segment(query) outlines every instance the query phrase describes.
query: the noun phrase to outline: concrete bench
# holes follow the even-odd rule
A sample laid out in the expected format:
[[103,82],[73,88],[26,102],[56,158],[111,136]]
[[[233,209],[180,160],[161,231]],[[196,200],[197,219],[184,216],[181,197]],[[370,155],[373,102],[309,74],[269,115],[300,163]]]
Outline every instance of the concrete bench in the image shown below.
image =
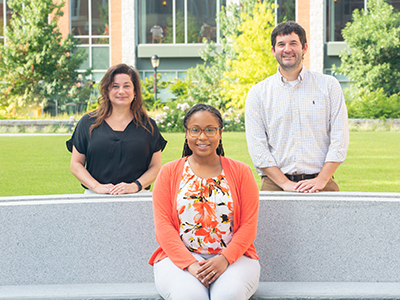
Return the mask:
[[[151,193],[142,193],[137,195],[109,196],[66,195],[6,197],[0,198],[0,299],[161,299],[154,286],[152,267],[146,263],[157,246],[152,217]],[[279,192],[260,192],[260,214],[256,246],[262,268],[259,289],[251,299],[400,299],[400,193],[322,193],[309,195]]]

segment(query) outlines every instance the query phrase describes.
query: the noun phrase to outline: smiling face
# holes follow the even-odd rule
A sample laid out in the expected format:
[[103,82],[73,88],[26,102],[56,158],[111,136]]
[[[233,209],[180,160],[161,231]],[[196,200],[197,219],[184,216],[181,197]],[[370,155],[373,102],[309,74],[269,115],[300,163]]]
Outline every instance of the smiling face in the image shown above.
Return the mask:
[[[206,128],[210,129],[207,131],[213,131],[213,129],[221,127],[220,126],[217,119],[211,112],[207,111],[199,111],[190,116],[187,123],[186,137],[189,148],[193,151],[193,156],[199,156],[203,157],[210,156],[217,156],[216,149],[218,148],[221,137],[222,130],[220,129],[216,130],[215,136],[207,136],[205,133]],[[190,129],[195,128],[191,131],[196,131],[202,130],[198,136],[194,136],[190,135]],[[213,135],[210,132],[209,135]]]
[[111,103],[113,107],[130,107],[131,103],[133,100],[135,95],[134,86],[131,79],[129,75],[125,74],[116,74],[109,89],[109,96]]
[[293,32],[288,35],[278,35],[276,38],[276,42],[275,47],[272,47],[272,52],[279,64],[282,69],[287,72],[300,72],[302,65],[303,56],[307,51],[308,46],[305,44],[304,48],[303,48],[298,35]]

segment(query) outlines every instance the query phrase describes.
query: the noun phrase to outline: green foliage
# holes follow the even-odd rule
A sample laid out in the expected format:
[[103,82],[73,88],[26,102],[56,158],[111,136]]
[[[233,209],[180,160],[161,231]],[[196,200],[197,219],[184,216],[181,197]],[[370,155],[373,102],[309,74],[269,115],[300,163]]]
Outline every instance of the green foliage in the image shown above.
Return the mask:
[[142,97],[143,103],[147,111],[157,107],[161,105],[161,101],[159,97],[158,96],[160,92],[161,89],[163,89],[167,88],[170,82],[171,81],[167,81],[161,80],[161,75],[159,72],[157,75],[157,101],[155,104],[154,93],[153,83],[154,81],[154,77],[152,76],[147,77],[144,81],[141,82],[142,90]]
[[60,104],[68,102],[70,90],[77,81],[78,75],[77,70],[86,57],[82,50],[77,49],[77,40],[73,39],[71,35],[64,39],[58,28],[58,20],[63,15],[62,8],[66,3],[50,0],[11,0],[6,2],[11,10],[19,13],[13,13],[9,26],[5,30],[5,36],[7,41],[5,45],[0,44],[0,94],[4,96],[1,99],[3,107],[10,107],[25,106],[31,104],[39,104],[43,105],[49,100],[57,99]]
[[377,118],[386,119],[391,118],[395,119],[400,118],[400,94],[393,94],[390,96],[386,96],[382,88],[372,92],[365,93],[361,95],[356,100],[347,101],[348,114],[350,118],[371,119],[379,119]]
[[[92,83],[92,81],[81,81],[71,87],[69,94],[70,103],[67,104],[70,105],[75,105],[76,107],[75,111],[79,112],[83,112],[87,111],[91,104],[94,99],[91,98],[93,98],[94,90],[93,92],[94,87]],[[64,111],[68,111],[63,104],[62,109]]]
[[335,69],[336,72],[344,74],[354,81],[358,94],[375,91],[379,88],[382,88],[383,93],[389,96],[400,92],[400,13],[395,11],[392,6],[382,0],[380,1],[368,1],[368,8],[367,12],[356,10],[353,13],[353,22],[347,24],[345,28],[342,32],[344,39],[351,50],[351,52],[344,51],[341,55],[341,66]]
[[163,113],[156,114],[154,118],[161,133],[162,132],[184,132],[184,127],[182,121],[187,111],[191,108],[194,103],[189,99],[187,102],[171,101],[167,103],[163,106]]
[[188,85],[189,93],[196,103],[204,103],[212,105],[220,109],[225,107],[227,105],[227,101],[223,97],[223,92],[224,90],[221,84],[221,80],[226,69],[226,63],[225,65],[226,58],[229,54],[225,52],[217,51],[217,48],[213,41],[212,44],[206,43],[205,51],[202,53],[202,57],[205,62],[203,65],[198,65],[194,68],[188,69],[188,80],[192,83]]
[[229,71],[225,72],[222,82],[226,92],[224,94],[225,99],[230,99],[229,105],[236,107],[243,108],[248,91],[255,84],[263,80],[276,72],[277,64],[271,50],[271,43],[270,38],[274,25],[274,14],[270,5],[266,3],[257,3],[251,15],[243,12],[241,15],[242,23],[238,25],[238,30],[243,33],[236,37],[232,36],[228,37],[232,42],[232,46],[237,54],[235,59],[227,61]]
[[[160,131],[163,132],[184,132],[183,119],[186,113],[196,102],[190,96],[186,99],[176,99],[166,103],[163,103],[162,112],[154,114],[154,119],[156,122]],[[224,125],[223,131],[245,131],[244,115],[244,111],[238,111],[231,108],[222,113]]]
[[98,99],[100,96],[100,84],[99,82],[93,84],[91,89],[89,90],[91,91],[90,96],[87,102],[86,110],[87,112],[95,110],[98,106]]
[[189,97],[188,92],[188,88],[189,82],[187,81],[183,81],[180,79],[175,79],[169,86],[169,90],[176,96],[176,100],[185,100]]
[[234,131],[235,132],[241,132],[245,131],[245,120],[244,111],[237,111],[231,108],[230,107],[227,111],[222,114],[224,122],[224,126],[223,130],[226,132]]
[[[254,84],[260,80],[260,78],[264,79],[268,73],[269,68],[265,70],[261,70],[263,68],[258,61],[254,63],[249,56],[256,55],[263,60],[267,58],[264,52],[271,50],[268,46],[270,35],[269,27],[273,28],[274,24],[273,14],[268,3],[261,4],[253,0],[242,0],[240,4],[232,3],[226,8],[223,7],[218,17],[218,21],[222,34],[220,41],[220,48],[219,51],[214,43],[205,41],[205,50],[200,54],[205,63],[189,70],[189,80],[194,83],[189,86],[189,94],[196,102],[209,103],[219,108],[234,107],[243,107],[245,96],[250,85]],[[258,78],[254,77],[254,73],[248,72],[247,69],[256,70]],[[242,73],[233,71],[234,67],[240,67]],[[260,71],[265,75],[259,76]],[[251,29],[251,34],[246,32]],[[234,63],[237,59],[240,62]],[[266,64],[270,61],[267,59]]]
[[295,21],[296,17],[295,15],[296,9],[296,1],[294,0],[286,0],[278,6],[279,9],[281,13],[278,18],[278,23],[280,23],[288,21]]

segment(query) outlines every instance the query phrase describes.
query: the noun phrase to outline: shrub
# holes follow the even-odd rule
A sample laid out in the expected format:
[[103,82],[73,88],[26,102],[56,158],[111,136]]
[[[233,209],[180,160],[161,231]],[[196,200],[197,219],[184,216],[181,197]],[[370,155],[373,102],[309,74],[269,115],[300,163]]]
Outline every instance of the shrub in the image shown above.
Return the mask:
[[66,126],[62,125],[58,127],[55,131],[57,133],[70,133],[71,131]]
[[143,103],[146,109],[147,110],[151,110],[152,108],[156,108],[160,106],[162,106],[162,104],[161,100],[158,95],[162,89],[166,89],[170,83],[170,81],[167,81],[161,80],[161,75],[159,72],[157,75],[157,102],[154,101],[154,97],[153,84],[154,79],[153,76],[146,77],[144,81],[141,81],[142,91],[142,97]]
[[25,128],[25,132],[28,133],[35,133],[39,131],[37,126],[28,126]]
[[341,73],[349,77],[354,83],[354,85],[359,92],[365,91],[370,92],[382,88],[385,94],[389,96],[400,92],[400,59],[399,50],[400,28],[400,13],[385,1],[366,1],[368,7],[367,11],[357,9],[353,11],[352,17],[353,21],[348,23],[342,32],[344,39],[351,51],[345,49],[340,55],[341,63],[340,67],[334,67],[337,73]]
[[9,133],[18,133],[23,132],[23,127],[21,128],[18,126],[14,126],[10,128],[9,129]]
[[[186,113],[192,106],[197,103],[190,97],[185,101],[171,101],[165,104],[162,109],[162,112],[155,114],[154,118],[160,131],[163,132],[184,132],[183,119]],[[222,112],[224,123],[224,131],[245,131],[244,122],[244,111],[236,111],[230,107],[226,112]]]
[[182,121],[186,113],[194,104],[193,100],[190,97],[187,102],[183,102],[173,101],[167,102],[163,107],[163,112],[155,115],[154,118],[157,124],[160,131],[163,132],[184,132],[183,122]]
[[231,108],[222,114],[224,121],[224,131],[245,131],[244,113],[243,111],[237,112]]
[[53,125],[50,125],[43,127],[41,131],[41,133],[52,133],[54,132],[54,128]]
[[373,119],[386,119],[390,118],[395,119],[400,118],[400,94],[394,94],[390,96],[385,96],[383,89],[377,89],[376,91],[359,95],[356,99],[347,102],[348,114],[350,118]]

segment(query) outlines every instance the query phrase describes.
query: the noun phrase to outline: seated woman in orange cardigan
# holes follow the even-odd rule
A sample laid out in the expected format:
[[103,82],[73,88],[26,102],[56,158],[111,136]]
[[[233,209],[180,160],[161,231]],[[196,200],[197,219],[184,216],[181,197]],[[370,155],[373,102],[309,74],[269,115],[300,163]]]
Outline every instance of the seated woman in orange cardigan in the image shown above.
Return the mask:
[[212,299],[249,299],[257,289],[260,275],[260,266],[253,242],[256,237],[259,201],[259,191],[251,170],[245,163],[225,158],[221,138],[223,122],[220,112],[212,106],[198,103],[188,111],[183,121],[186,136],[182,158],[164,165],[158,176],[153,189],[153,204],[156,238],[160,246],[152,256],[149,263],[154,266],[155,285],[163,299],[183,300]]

